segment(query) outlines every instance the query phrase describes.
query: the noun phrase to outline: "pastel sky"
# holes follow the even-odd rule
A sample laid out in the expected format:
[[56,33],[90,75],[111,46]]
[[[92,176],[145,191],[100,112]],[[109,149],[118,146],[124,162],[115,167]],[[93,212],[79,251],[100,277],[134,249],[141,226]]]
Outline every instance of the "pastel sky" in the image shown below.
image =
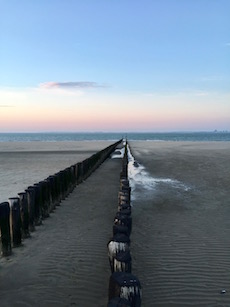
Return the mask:
[[151,132],[166,131],[191,131],[230,130],[230,0],[66,0],[0,0],[0,132],[79,131],[147,131]]

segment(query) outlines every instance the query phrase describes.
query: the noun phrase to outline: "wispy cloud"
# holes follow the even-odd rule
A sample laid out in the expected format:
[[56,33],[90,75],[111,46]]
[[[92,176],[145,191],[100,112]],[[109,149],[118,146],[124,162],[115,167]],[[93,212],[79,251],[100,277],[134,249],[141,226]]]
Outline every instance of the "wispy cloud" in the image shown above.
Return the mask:
[[108,86],[96,83],[97,82],[81,81],[79,82],[48,82],[42,83],[38,86],[41,88],[50,89],[86,89],[99,88],[104,87],[102,88],[108,87]]
[[226,43],[225,45],[230,47],[230,42]]
[[204,82],[215,81],[220,81],[224,80],[224,77],[220,75],[212,75],[208,76],[205,76],[200,78],[200,81]]
[[199,91],[194,91],[193,95],[196,96],[204,97],[205,96],[209,96],[211,93],[207,91],[205,91],[199,90],[201,91],[197,90]]
[[8,108],[15,107],[13,105],[0,105],[0,108]]

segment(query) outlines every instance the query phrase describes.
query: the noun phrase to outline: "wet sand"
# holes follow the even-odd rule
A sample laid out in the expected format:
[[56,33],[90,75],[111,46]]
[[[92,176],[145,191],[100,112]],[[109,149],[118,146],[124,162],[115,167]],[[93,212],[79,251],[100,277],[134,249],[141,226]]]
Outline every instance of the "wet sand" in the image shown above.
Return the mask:
[[[133,222],[134,226],[132,234],[133,272],[141,279],[143,289],[143,306],[229,306],[230,298],[230,205],[230,142],[205,143],[185,142],[130,142],[133,155],[145,167],[143,181],[148,184],[146,189],[140,184],[136,184],[133,194]],[[227,291],[222,295],[221,290]]]
[[[133,273],[140,279],[143,290],[143,307],[162,306],[229,306],[230,296],[230,201],[230,143],[162,142],[136,142],[130,142],[133,155],[144,168],[140,168],[142,173],[132,179],[133,228],[131,236],[131,250],[133,262]],[[106,245],[112,233],[112,225],[117,206],[117,197],[121,164],[121,159],[109,159],[71,194],[41,226],[32,234],[32,238],[24,241],[24,246],[14,250],[14,255],[7,259],[0,259],[0,306],[80,306],[99,307],[106,306],[108,295],[108,285],[110,273]],[[64,152],[58,157],[70,156],[81,160],[88,154],[92,155],[94,148],[89,149],[82,146],[82,154]],[[108,145],[102,144],[100,150]],[[223,289],[226,293],[220,294]]]

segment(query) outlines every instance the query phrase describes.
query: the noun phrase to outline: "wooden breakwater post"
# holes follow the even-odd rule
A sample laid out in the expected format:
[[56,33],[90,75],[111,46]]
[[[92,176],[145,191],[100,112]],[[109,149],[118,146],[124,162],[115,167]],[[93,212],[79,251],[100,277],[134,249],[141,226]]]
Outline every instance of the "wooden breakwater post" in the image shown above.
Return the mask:
[[131,189],[129,184],[128,171],[128,165],[129,161],[128,152],[128,145],[125,141],[124,154],[122,161],[122,167],[120,175],[120,188],[118,194],[118,209],[114,219],[113,230],[113,237],[107,244],[109,260],[112,275],[111,276],[109,282],[109,293],[108,297],[109,301],[107,307],[113,307],[125,306],[140,307],[141,305],[142,290],[140,282],[136,276],[132,275],[132,263],[130,243],[130,237],[132,229],[131,202]]
[[22,242],[22,230],[21,232],[22,223],[21,218],[20,201],[19,197],[15,197],[13,198],[9,198],[9,203],[11,212],[10,223],[10,231],[11,229],[13,247],[16,247],[21,246]]
[[8,256],[10,255],[12,250],[11,245],[10,223],[10,207],[8,202],[4,202],[0,204],[0,223],[1,237],[2,253],[1,251],[2,256]]
[[35,230],[35,192],[33,188],[32,187],[28,187],[25,191],[27,195],[28,210],[29,214],[29,231],[32,232]]
[[21,214],[21,218],[22,224],[21,222],[22,228],[22,238],[24,239],[30,237],[29,226],[29,213],[27,197],[27,193],[25,192],[20,192],[22,193],[18,193],[20,206]]
[[12,245],[15,247],[20,246],[23,239],[30,237],[30,233],[34,231],[36,226],[41,225],[43,220],[48,217],[51,212],[72,192],[74,188],[92,174],[111,154],[122,140],[120,140],[102,150],[97,152],[90,157],[81,162],[79,162],[53,175],[49,176],[45,179],[28,187],[24,192],[18,193],[18,196],[10,198],[8,202],[0,203],[0,221],[1,243],[1,252],[2,256],[7,256],[11,254],[12,250]]
[[115,272],[111,275],[109,285],[109,300],[118,297],[125,299],[130,302],[130,306],[135,307],[137,307],[141,306],[141,286],[139,281],[137,277],[130,273],[119,272]]

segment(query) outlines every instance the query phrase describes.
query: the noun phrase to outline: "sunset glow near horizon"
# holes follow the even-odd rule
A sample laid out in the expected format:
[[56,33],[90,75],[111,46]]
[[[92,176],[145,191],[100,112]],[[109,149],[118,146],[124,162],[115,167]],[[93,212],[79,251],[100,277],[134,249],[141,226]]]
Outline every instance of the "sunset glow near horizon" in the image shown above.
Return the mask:
[[85,131],[125,132],[194,131],[230,130],[230,22],[229,18],[230,0],[189,0],[185,1],[169,0],[117,1],[67,0],[33,1],[0,0],[0,132]]

